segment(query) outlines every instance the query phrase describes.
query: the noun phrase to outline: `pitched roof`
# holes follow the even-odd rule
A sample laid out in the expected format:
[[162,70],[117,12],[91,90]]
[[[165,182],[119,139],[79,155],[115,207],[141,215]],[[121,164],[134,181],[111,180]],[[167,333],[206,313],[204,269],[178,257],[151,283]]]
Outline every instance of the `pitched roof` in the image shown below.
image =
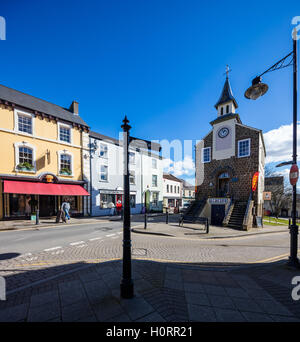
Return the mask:
[[238,108],[238,105],[233,95],[229,81],[228,77],[226,77],[225,83],[223,88],[222,93],[218,101],[215,106],[216,109],[219,105],[232,101],[233,101],[236,108]]
[[182,183],[183,181],[180,179],[172,175],[173,174],[164,173],[163,176],[164,179],[168,179],[169,180],[180,182]]
[[120,141],[116,139],[99,133],[92,131],[90,131],[89,134],[90,137],[100,140],[104,140],[108,142],[110,142],[116,145],[120,145]]
[[14,104],[24,108],[39,112],[48,115],[70,122],[85,126],[85,127],[89,127],[81,118],[80,116],[74,114],[69,110],[52,103],[46,101],[22,92],[12,89],[0,84],[0,99]]

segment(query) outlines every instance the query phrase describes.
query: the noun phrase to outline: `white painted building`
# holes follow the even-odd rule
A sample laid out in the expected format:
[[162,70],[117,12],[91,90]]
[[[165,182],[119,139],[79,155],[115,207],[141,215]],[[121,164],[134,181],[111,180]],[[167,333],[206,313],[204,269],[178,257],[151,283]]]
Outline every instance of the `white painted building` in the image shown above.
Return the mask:
[[165,173],[163,175],[163,189],[164,207],[175,209],[175,208],[180,209],[182,206],[183,184],[182,180],[177,178],[171,174]]
[[[120,200],[123,204],[123,197],[124,193],[123,184],[123,152],[122,141],[94,132],[90,132],[90,145],[91,149],[90,153],[91,173],[91,187],[90,191],[91,195],[90,204],[92,216],[96,216],[111,215],[116,204]],[[162,179],[163,172],[162,157],[156,154],[140,149],[134,149],[130,148],[129,156],[130,184],[130,195],[131,213],[134,214],[142,213],[146,204],[148,211],[161,211],[163,198]]]

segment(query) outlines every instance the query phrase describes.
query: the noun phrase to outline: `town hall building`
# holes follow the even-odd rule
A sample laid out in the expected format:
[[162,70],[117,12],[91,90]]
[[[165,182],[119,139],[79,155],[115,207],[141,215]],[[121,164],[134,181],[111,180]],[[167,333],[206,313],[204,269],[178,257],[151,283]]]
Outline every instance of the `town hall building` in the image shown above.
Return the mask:
[[[207,217],[212,225],[227,226],[234,228],[247,230],[253,227],[260,226],[263,212],[264,170],[266,151],[262,131],[258,129],[244,125],[237,111],[238,105],[232,93],[227,71],[226,78],[222,93],[215,107],[217,111],[217,117],[209,123],[212,127],[210,132],[200,141],[196,145],[196,198],[192,210],[198,216]],[[253,175],[259,176],[255,190],[252,192]]]

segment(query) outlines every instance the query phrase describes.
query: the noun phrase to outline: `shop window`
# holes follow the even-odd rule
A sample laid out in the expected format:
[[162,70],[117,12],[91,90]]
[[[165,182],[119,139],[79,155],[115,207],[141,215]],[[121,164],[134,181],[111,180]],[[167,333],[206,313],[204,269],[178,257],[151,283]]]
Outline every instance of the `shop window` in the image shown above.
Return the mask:
[[111,194],[100,194],[100,208],[103,209],[107,209],[115,207],[115,195]]
[[131,208],[135,208],[136,206],[136,196],[134,195],[130,195],[130,206]]

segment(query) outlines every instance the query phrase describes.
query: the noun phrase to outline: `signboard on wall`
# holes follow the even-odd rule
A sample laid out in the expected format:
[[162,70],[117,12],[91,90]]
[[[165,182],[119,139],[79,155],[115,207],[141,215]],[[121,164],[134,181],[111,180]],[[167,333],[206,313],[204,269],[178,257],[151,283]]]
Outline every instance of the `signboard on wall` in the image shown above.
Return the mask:
[[272,193],[270,192],[263,192],[263,200],[266,201],[270,201],[272,197]]
[[227,203],[229,199],[227,198],[209,198],[208,201],[209,204],[225,204]]

